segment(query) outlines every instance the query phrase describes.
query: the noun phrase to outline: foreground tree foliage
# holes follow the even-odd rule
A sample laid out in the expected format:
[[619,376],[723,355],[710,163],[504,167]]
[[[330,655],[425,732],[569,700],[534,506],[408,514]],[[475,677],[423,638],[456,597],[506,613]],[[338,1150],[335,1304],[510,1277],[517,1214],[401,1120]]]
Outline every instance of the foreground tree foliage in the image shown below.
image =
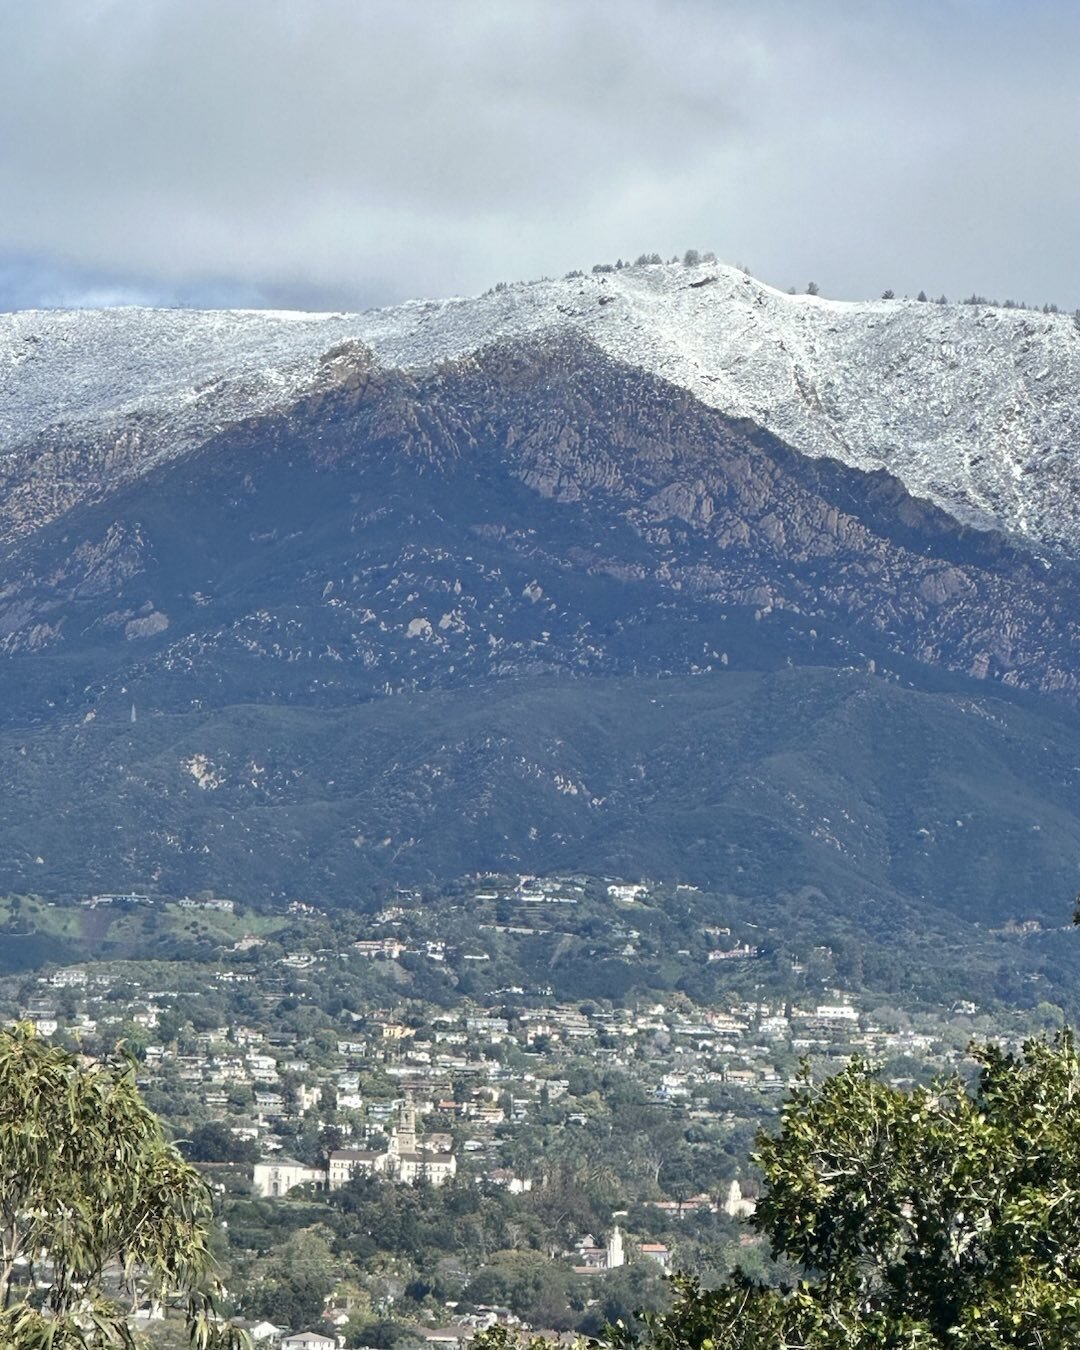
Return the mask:
[[1063,1032],[1052,1043],[1029,1041],[1018,1058],[987,1044],[973,1050],[981,1071],[972,1090],[958,1079],[907,1092],[885,1085],[860,1061],[820,1085],[799,1087],[785,1106],[778,1136],[760,1139],[757,1160],[768,1186],[752,1222],[771,1242],[773,1253],[801,1265],[809,1277],[795,1289],[774,1289],[737,1277],[708,1292],[689,1279],[676,1279],[676,1304],[666,1316],[645,1314],[643,1334],[612,1327],[609,1339],[618,1350],[647,1346],[652,1350],[831,1350],[835,1347],[988,1350],[1012,1346],[1043,1350],[1080,1344],[1080,1067],[1071,1033]]
[[209,1193],[200,1175],[165,1141],[158,1122],[140,1099],[130,1062],[123,1058],[89,1061],[41,1040],[28,1025],[0,1034],[0,1346],[29,1350],[136,1345],[127,1317],[143,1301],[183,1305],[192,1345],[198,1350],[240,1344],[234,1331],[216,1323],[206,1228],[211,1212]]

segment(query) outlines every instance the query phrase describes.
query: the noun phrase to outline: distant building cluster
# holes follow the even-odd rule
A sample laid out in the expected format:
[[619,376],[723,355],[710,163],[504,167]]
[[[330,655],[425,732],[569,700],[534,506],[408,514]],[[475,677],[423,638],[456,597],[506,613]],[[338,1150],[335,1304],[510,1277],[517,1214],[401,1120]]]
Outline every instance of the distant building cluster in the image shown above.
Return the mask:
[[392,1131],[386,1148],[381,1150],[340,1149],[329,1152],[326,1168],[308,1166],[289,1157],[280,1157],[255,1164],[253,1174],[253,1188],[260,1197],[277,1198],[302,1185],[312,1185],[322,1189],[339,1190],[357,1176],[378,1176],[412,1185],[422,1181],[435,1186],[442,1186],[457,1174],[457,1161],[447,1136],[435,1136],[421,1143],[417,1134],[415,1106],[408,1102],[401,1110],[399,1123]]

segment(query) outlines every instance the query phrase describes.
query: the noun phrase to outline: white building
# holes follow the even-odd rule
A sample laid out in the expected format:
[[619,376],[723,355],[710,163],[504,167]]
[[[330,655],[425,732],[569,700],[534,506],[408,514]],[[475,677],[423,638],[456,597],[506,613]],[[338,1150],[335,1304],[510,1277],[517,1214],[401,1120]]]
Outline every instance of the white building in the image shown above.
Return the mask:
[[672,1254],[669,1248],[663,1243],[640,1243],[637,1248],[642,1257],[653,1261],[660,1266],[662,1270],[666,1271],[671,1268]]
[[87,982],[87,974],[85,970],[77,967],[67,967],[56,971],[48,979],[48,985],[58,988],[85,986]]
[[326,1184],[326,1173],[323,1169],[310,1167],[288,1157],[282,1157],[275,1160],[254,1164],[253,1187],[257,1195],[270,1198],[284,1196],[295,1187],[306,1184],[313,1184],[320,1187]]
[[284,1333],[286,1329],[264,1319],[247,1328],[248,1333],[253,1342],[268,1341],[277,1342]]
[[339,1190],[355,1176],[381,1174],[388,1170],[388,1153],[354,1149],[344,1149],[331,1152],[328,1159],[327,1182],[330,1190]]
[[442,1186],[456,1175],[457,1166],[455,1156],[451,1153],[441,1154],[424,1150],[397,1154],[393,1173],[399,1180],[411,1185],[422,1180],[434,1186]]
[[398,1126],[393,1130],[385,1153],[358,1150],[336,1150],[329,1158],[327,1179],[330,1190],[339,1189],[353,1177],[359,1175],[383,1174],[410,1185],[424,1180],[435,1186],[443,1185],[456,1175],[457,1163],[453,1152],[433,1147],[434,1139],[423,1147],[418,1144],[415,1107],[410,1102],[401,1109]]
[[616,901],[627,902],[634,902],[647,892],[647,887],[640,883],[630,883],[626,884],[610,884],[607,889],[609,897]]
[[312,1330],[297,1332],[282,1338],[279,1344],[283,1350],[338,1350],[338,1341],[334,1337]]
[[738,1180],[732,1180],[729,1187],[727,1197],[722,1205],[725,1213],[732,1217],[748,1217],[754,1213],[756,1206],[754,1200],[743,1197]]

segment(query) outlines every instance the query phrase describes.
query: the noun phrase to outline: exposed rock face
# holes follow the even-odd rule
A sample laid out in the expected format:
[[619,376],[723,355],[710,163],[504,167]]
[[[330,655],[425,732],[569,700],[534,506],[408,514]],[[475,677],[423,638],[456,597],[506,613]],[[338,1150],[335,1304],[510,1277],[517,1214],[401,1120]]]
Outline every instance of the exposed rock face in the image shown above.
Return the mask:
[[[840,620],[897,654],[1019,687],[1072,693],[1078,689],[1078,572],[1068,564],[1049,569],[994,535],[965,529],[884,474],[860,475],[831,462],[805,460],[751,425],[730,422],[683,393],[609,360],[587,345],[570,339],[542,347],[513,345],[445,367],[435,376],[399,380],[375,399],[319,405],[321,451],[367,471],[367,456],[399,456],[449,475],[472,460],[494,476],[510,474],[541,498],[609,516],[633,532],[635,561],[580,544],[564,547],[558,563],[651,583],[697,601],[746,606],[827,622]],[[534,531],[518,537],[509,517],[499,526],[504,544],[526,557],[545,548]]]
[[[34,517],[10,513],[0,579],[0,857],[10,857],[7,885],[160,885],[348,893],[353,881],[502,865],[655,868],[733,885],[815,884],[919,898],[978,883],[998,895],[1005,885],[985,859],[1021,858],[1046,887],[1063,885],[1080,844],[1077,570],[1067,559],[1048,566],[1001,534],[966,528],[882,470],[869,473],[794,451],[752,421],[730,419],[682,388],[612,358],[591,341],[566,334],[501,342],[421,370],[391,370],[354,343],[314,360],[303,390],[256,417],[229,419],[200,443],[155,442],[153,467],[133,453],[116,476],[95,477],[99,422],[81,443],[69,424],[72,482]],[[951,797],[957,762],[981,766],[963,809]],[[1008,792],[991,791],[995,771],[1008,777]]]
[[125,637],[129,639],[152,637],[165,631],[169,625],[168,617],[161,612],[152,610],[150,613],[127,621],[124,626]]
[[[239,424],[194,456],[13,549],[8,558],[0,619],[6,650],[83,642],[89,632],[168,640],[157,659],[174,668],[223,647],[303,664],[323,642],[369,694],[390,680],[423,687],[473,675],[580,663],[603,671],[611,643],[579,636],[598,616],[562,609],[565,579],[575,573],[617,580],[643,619],[658,597],[711,614],[731,605],[788,619],[835,642],[1023,688],[1073,696],[1079,687],[1077,573],[1070,564],[1048,569],[998,536],[963,528],[882,473],[869,476],[795,454],[757,427],[723,418],[686,393],[609,359],[588,343],[567,339],[542,345],[514,343],[414,376],[372,371],[366,351],[344,350],[332,357],[333,378],[286,413]],[[247,569],[254,597],[238,609],[227,576],[203,573],[209,558],[189,547],[188,529]],[[313,527],[326,536],[330,555],[306,558],[301,598],[296,561],[280,576],[260,575],[258,555],[292,558]],[[470,538],[482,538],[522,570],[511,592],[467,555]],[[338,571],[340,547],[353,540],[361,558],[373,538],[394,584],[376,588],[370,569]],[[654,651],[650,659],[673,673],[685,669],[685,653]],[[573,626],[577,637],[551,630],[547,614]],[[454,571],[454,588],[434,574]]]
[[583,337],[613,358],[685,389],[707,406],[767,428],[797,450],[867,470],[886,468],[915,496],[931,500],[968,524],[1000,529],[1044,552],[1080,553],[1080,329],[1069,316],[978,305],[940,305],[898,300],[851,303],[785,295],[734,269],[711,264],[700,268],[643,265],[612,273],[508,287],[473,299],[415,303],[361,315],[162,311],[42,312],[0,316],[0,447],[9,456],[0,468],[0,537],[26,531],[191,449],[238,421],[286,408],[303,395],[359,385],[387,370],[421,368],[475,354],[494,342]]

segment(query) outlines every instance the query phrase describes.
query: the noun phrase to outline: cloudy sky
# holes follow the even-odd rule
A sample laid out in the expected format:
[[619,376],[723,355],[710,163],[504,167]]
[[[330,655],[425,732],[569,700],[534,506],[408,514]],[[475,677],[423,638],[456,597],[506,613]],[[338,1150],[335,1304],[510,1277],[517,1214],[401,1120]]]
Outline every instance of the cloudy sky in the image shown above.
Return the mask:
[[1075,243],[1080,233],[1080,3],[1060,0],[380,0],[0,0],[0,309],[46,304],[188,303],[359,309],[416,295],[454,295],[654,250],[668,255],[696,245],[783,287],[818,281],[824,294],[849,297],[928,290],[1080,305]]

